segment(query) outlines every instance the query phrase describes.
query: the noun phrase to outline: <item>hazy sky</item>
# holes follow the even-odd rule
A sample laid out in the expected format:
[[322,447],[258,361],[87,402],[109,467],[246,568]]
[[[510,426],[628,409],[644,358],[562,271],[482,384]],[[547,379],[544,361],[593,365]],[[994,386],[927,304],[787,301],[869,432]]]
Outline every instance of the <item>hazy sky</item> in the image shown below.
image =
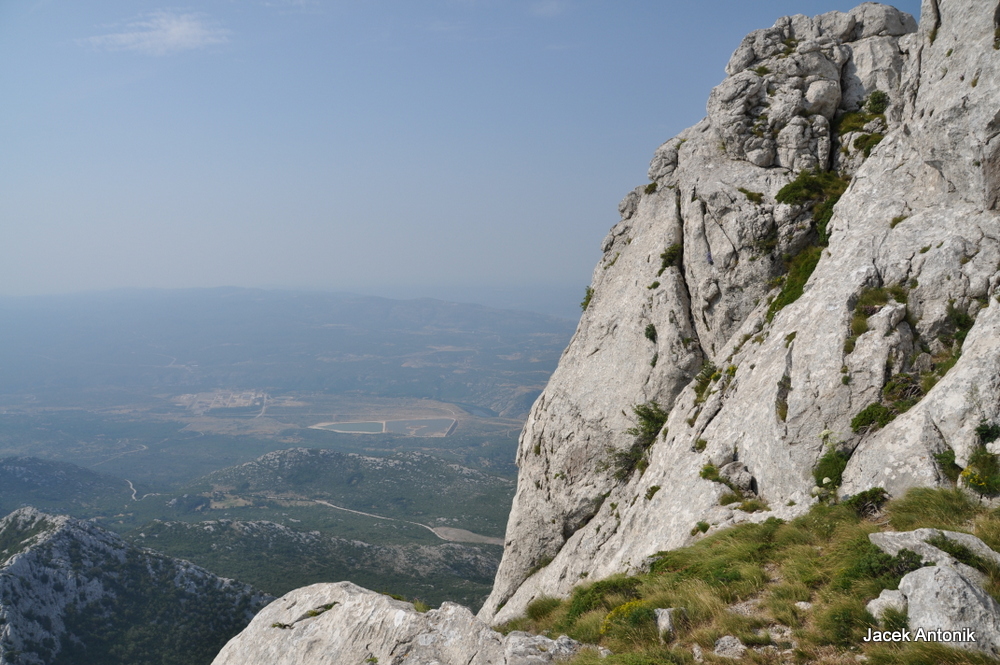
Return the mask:
[[[724,76],[723,67],[744,34],[786,14],[848,9],[856,3],[831,0],[706,1],[554,0],[211,0],[179,5],[143,0],[12,0],[0,2],[0,296],[130,287],[255,286],[347,290],[405,296],[532,290],[582,295],[622,195],[645,180],[648,161],[657,145],[702,117],[708,93]],[[896,4],[916,15],[919,0]]]

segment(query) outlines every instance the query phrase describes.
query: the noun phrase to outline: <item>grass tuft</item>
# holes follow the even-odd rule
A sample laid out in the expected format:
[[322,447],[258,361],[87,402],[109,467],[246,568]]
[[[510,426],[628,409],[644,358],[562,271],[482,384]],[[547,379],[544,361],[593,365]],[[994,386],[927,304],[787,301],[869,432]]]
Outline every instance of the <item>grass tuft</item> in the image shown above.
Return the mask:
[[797,300],[803,293],[804,287],[819,261],[822,254],[822,247],[811,245],[798,254],[787,264],[788,272],[781,291],[769,306],[766,316],[767,321],[771,322],[778,311]]

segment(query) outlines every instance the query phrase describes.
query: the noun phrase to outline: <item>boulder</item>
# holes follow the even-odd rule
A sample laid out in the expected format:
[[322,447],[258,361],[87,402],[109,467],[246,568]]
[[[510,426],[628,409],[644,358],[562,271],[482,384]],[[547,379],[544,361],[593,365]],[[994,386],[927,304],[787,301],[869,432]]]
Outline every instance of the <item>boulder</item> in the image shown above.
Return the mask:
[[952,646],[982,652],[993,657],[1000,656],[1000,605],[976,583],[948,565],[922,568],[903,577],[898,589],[906,598],[910,631],[921,629],[928,632],[945,631],[949,632],[974,631],[974,640],[933,639]]
[[317,584],[292,591],[264,608],[241,633],[230,641],[213,661],[213,665],[333,665],[371,662],[394,663],[398,662],[433,663],[440,665],[540,665],[568,660],[579,652],[583,646],[564,635],[556,640],[520,632],[502,636],[474,617],[468,609],[452,603],[444,603],[441,608],[423,613],[416,611],[412,605],[346,582],[332,584]]

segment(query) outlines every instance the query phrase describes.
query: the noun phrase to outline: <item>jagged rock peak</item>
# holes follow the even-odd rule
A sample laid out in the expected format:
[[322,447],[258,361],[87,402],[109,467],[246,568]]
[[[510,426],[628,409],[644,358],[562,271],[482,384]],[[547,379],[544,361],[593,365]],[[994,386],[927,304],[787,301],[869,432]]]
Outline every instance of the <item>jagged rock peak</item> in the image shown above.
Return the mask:
[[[539,595],[565,596],[579,581],[643,569],[649,556],[742,521],[795,516],[837,487],[843,496],[878,485],[893,493],[948,482],[934,455],[951,451],[962,466],[979,443],[975,428],[1000,416],[1000,309],[994,302],[1000,259],[1000,126],[995,101],[1000,93],[1000,51],[996,49],[997,6],[977,0],[926,0],[919,30],[913,18],[886,5],[867,3],[847,13],[786,17],[746,38],[730,60],[726,78],[711,92],[707,118],[657,148],[650,166],[650,184],[632,190],[618,207],[622,218],[605,238],[586,310],[557,370],[530,413],[518,449],[519,478],[500,571],[480,618],[497,623],[517,616]],[[828,454],[849,462],[839,478],[813,477],[818,461]]]

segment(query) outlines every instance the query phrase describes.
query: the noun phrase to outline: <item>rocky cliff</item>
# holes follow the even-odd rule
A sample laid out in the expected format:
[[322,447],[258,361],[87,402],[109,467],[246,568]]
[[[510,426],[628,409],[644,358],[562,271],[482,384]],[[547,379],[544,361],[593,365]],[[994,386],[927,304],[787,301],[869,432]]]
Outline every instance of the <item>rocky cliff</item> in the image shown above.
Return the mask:
[[[787,17],[746,37],[728,62],[727,77],[710,95],[707,118],[656,149],[649,172],[651,183],[629,193],[619,207],[622,216],[605,240],[581,322],[550,383],[533,407],[519,443],[519,486],[508,526],[503,562],[480,618],[498,623],[518,615],[540,594],[563,596],[579,581],[642,568],[651,553],[688,544],[704,531],[743,521],[799,514],[837,482],[813,477],[820,458],[846,459],[841,495],[880,485],[895,495],[915,485],[935,485],[945,478],[935,455],[952,453],[962,467],[978,443],[974,428],[997,417],[1000,392],[1000,309],[992,303],[1000,253],[1000,151],[998,7],[980,0],[924,0],[920,23],[888,6],[868,2],[847,13]],[[772,511],[749,513],[765,503]]]
[[113,534],[87,522],[63,516],[51,516],[31,508],[21,508],[0,520],[0,665],[42,665],[157,662],[168,663],[205,663],[273,597],[256,592],[251,587],[218,577],[190,563],[131,546]]
[[[512,620],[543,596],[567,598],[574,586],[622,572],[642,572],[656,552],[688,546],[726,526],[801,515],[817,503],[879,486],[895,497],[914,487],[950,484],[963,468],[962,484],[994,483],[1000,493],[1000,471],[984,472],[983,459],[1000,466],[1000,308],[993,301],[1000,274],[1000,112],[1000,6],[980,0],[924,0],[920,22],[888,6],[868,2],[847,13],[786,17],[744,39],[728,62],[727,77],[710,95],[707,118],[656,149],[649,171],[650,182],[629,193],[618,207],[622,217],[605,239],[578,329],[547,387],[530,412],[518,449],[519,479],[495,586],[478,619],[492,625]],[[882,606],[910,606],[912,618],[953,627],[975,612],[994,635],[999,608],[973,581],[982,579],[925,544],[929,534],[910,533],[875,543],[895,555],[899,537],[943,567],[914,572]],[[428,630],[408,628],[411,615],[396,607],[396,628],[385,630],[389,609],[343,617],[355,626],[381,625],[379,640],[405,645]],[[232,642],[217,662],[269,662],[272,640],[253,626]],[[461,653],[437,654],[417,662],[465,663],[480,653],[478,645]],[[479,623],[447,631],[454,641],[482,635]],[[323,643],[334,649],[357,639],[328,631]],[[927,589],[956,588],[961,580],[969,593],[927,595]],[[970,541],[965,544],[993,562],[996,553]],[[420,644],[440,639],[432,629]]]

